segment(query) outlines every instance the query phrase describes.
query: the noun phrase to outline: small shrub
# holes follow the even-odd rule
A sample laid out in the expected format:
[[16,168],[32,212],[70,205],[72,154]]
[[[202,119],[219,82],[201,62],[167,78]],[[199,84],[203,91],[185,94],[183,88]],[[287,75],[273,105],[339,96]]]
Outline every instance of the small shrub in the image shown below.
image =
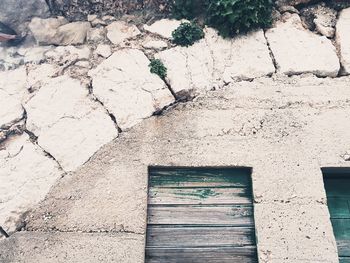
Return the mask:
[[173,39],[173,43],[183,46],[188,46],[192,45],[197,41],[203,38],[204,37],[204,33],[202,29],[197,25],[194,23],[184,22],[180,24],[180,25],[177,29],[173,31],[172,35]]
[[214,27],[224,36],[233,36],[240,33],[244,33],[257,28],[264,28],[270,26],[272,22],[272,16],[273,0],[212,0],[208,6],[207,15],[207,20],[208,24]]
[[[175,18],[199,19],[200,21],[203,17],[207,24],[217,29],[221,35],[226,36],[231,36],[231,37],[240,33],[244,33],[257,28],[264,28],[270,26],[272,21],[272,11],[275,0],[173,0],[172,9],[172,13]],[[349,1],[347,0],[327,0],[330,1]]]
[[332,8],[338,11],[339,11],[346,8],[350,7],[350,4],[349,0],[329,0],[325,2]]
[[174,18],[181,19],[181,18],[192,19],[196,17],[200,16],[205,13],[206,8],[209,0],[173,0],[173,3],[171,9],[172,14]]
[[161,60],[157,59],[152,59],[150,65],[149,63],[150,71],[151,73],[156,74],[161,78],[164,79],[167,75],[167,69]]

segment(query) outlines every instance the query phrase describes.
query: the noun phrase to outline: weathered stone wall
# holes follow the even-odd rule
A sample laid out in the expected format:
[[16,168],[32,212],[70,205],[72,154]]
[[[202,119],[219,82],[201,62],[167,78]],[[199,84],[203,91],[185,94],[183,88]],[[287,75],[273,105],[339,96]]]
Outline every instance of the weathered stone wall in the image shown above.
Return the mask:
[[343,157],[350,145],[350,103],[349,78],[333,79],[318,79],[314,77],[286,77],[278,80],[262,79],[252,82],[235,83],[219,91],[213,91],[199,97],[193,102],[179,105],[162,116],[150,118],[127,132],[104,148],[72,176],[63,177],[36,210],[28,217],[27,228],[31,232],[20,232],[0,244],[0,262],[96,262],[96,256],[99,262],[143,263],[146,225],[148,165],[173,166],[247,166],[253,168],[253,185],[257,241],[260,263],[312,263],[317,262],[338,263],[336,245],[332,230],[322,178],[321,167],[329,166],[342,167],[350,165]]
[[88,14],[109,15],[117,15],[131,13],[136,11],[147,10],[158,12],[158,11],[165,12],[168,10],[169,4],[172,0],[107,0],[103,1],[97,0],[87,0],[89,1],[81,0],[48,0],[49,7],[53,14],[62,15],[66,17],[70,20],[78,20],[85,19]]

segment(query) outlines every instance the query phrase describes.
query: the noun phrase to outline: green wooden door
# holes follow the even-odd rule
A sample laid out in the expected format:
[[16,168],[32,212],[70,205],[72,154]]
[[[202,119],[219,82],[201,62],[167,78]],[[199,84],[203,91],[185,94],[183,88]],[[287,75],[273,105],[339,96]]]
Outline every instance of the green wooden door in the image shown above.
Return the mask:
[[346,174],[338,175],[334,172],[330,174],[325,174],[325,185],[327,196],[329,210],[330,212],[333,229],[337,242],[340,263],[350,263],[350,172],[347,176]]
[[250,169],[211,169],[159,168],[150,170],[148,202],[148,218],[146,252],[146,263],[215,263],[227,263],[257,263],[251,186]]

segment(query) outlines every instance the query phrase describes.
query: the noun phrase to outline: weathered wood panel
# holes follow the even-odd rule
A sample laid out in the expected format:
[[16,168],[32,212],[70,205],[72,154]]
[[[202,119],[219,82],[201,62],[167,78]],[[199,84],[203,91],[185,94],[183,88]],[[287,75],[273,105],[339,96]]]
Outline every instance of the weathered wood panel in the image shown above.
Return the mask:
[[146,259],[148,263],[203,263],[207,262],[214,263],[257,263],[256,250],[257,249],[253,246],[249,247],[234,247],[230,248],[224,247],[202,248],[146,248]]
[[251,196],[251,192],[245,188],[151,188],[149,191],[149,204],[166,204],[164,205],[173,204],[237,204],[252,204]]
[[350,263],[350,177],[344,176],[337,176],[336,174],[332,174],[332,176],[327,176],[325,179],[325,186],[327,194],[327,200],[330,213],[333,229],[337,242],[339,258],[340,263]]
[[327,193],[327,197],[335,197],[350,196],[350,179],[349,181],[350,174],[348,178],[347,176],[338,177],[330,178],[332,177],[326,178],[325,179],[325,186]]
[[350,240],[350,218],[331,218],[332,223],[333,227],[333,230],[337,239],[342,240]]
[[236,170],[238,171],[232,171],[232,169],[221,169],[217,170],[207,169],[200,170],[186,169],[163,169],[159,170],[153,170],[150,175],[149,187],[215,187],[243,187],[249,189],[251,188],[251,184],[249,174],[247,174],[247,170],[241,169]]
[[338,250],[339,256],[344,257],[349,257],[350,259],[350,239],[348,240],[337,240]]
[[200,226],[196,227],[192,226],[174,226],[170,225],[170,226],[149,225],[147,229],[147,245],[154,247],[193,247],[228,246],[251,246],[255,244],[255,232],[253,227],[227,227],[225,226],[221,227],[205,226],[207,227]]
[[150,171],[148,201],[148,219],[146,249],[146,263],[201,263],[205,262],[212,263],[238,262],[242,263],[257,262],[253,213],[253,204],[251,188],[250,169],[209,169],[164,168]]
[[150,205],[148,211],[148,224],[168,224],[181,225],[185,224],[194,225],[220,225],[243,226],[254,226],[253,215],[253,206],[233,205],[216,205],[212,206],[206,205],[188,205],[184,206],[182,205],[166,206]]
[[339,257],[339,263],[350,263],[350,257]]
[[350,195],[348,198],[344,197],[328,197],[328,205],[330,213],[333,219],[334,218],[350,218]]

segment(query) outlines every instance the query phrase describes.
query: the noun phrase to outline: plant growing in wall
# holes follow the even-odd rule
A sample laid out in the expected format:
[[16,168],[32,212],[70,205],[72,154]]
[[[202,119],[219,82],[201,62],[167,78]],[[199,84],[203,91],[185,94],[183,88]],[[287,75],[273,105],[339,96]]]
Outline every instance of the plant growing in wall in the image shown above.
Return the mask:
[[[258,28],[264,28],[270,26],[272,21],[272,12],[274,4],[274,0],[204,0],[198,3],[198,0],[175,0],[173,10],[177,12],[175,17],[180,17],[191,18],[200,16],[205,18],[206,24],[210,25],[218,30],[220,34],[226,37],[231,37],[241,33],[245,33]],[[180,6],[180,2],[184,2],[184,4]]]
[[161,60],[157,59],[152,59],[149,65],[150,69],[150,72],[159,76],[160,78],[165,79],[167,75],[167,69]]
[[197,41],[203,38],[204,34],[203,29],[196,24],[192,22],[184,22],[180,24],[180,25],[177,29],[173,31],[172,35],[173,39],[173,43],[183,46],[188,46],[192,45]]
[[253,29],[260,28],[264,28],[270,26],[272,22],[272,16],[273,0],[214,0],[210,2],[207,11],[207,20],[208,24],[218,29],[219,32],[224,36],[233,36],[240,33],[245,33]]
[[207,6],[208,0],[174,0],[171,9],[172,14],[175,18],[180,19],[180,18],[193,19],[204,14]]

